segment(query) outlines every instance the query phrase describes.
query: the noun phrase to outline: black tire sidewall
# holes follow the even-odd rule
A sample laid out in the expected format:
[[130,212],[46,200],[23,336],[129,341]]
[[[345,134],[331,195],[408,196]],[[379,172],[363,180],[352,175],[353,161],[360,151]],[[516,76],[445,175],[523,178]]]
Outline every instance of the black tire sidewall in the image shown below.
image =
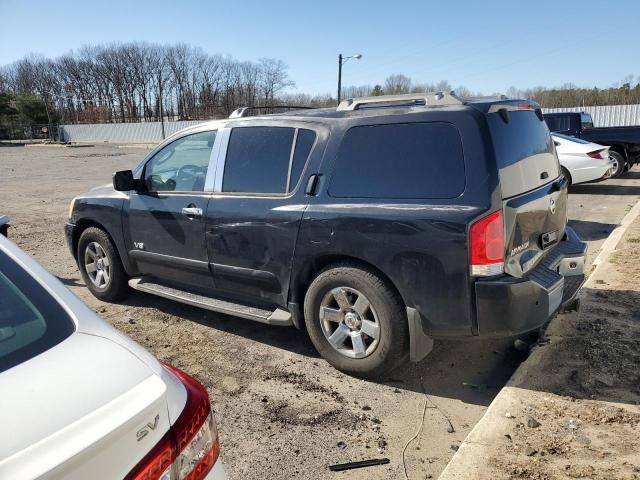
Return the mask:
[[[405,358],[408,352],[408,326],[403,305],[396,292],[382,279],[374,273],[357,267],[343,266],[324,270],[314,279],[307,292],[304,303],[305,322],[310,338],[321,356],[336,368],[346,373],[367,378],[379,377],[396,366]],[[352,359],[337,352],[329,343],[320,326],[319,311],[322,300],[327,293],[337,287],[351,287],[363,293],[368,299],[376,313],[379,322],[380,334],[379,344],[369,356],[359,359]]]
[[[95,297],[101,300],[108,301],[116,300],[123,297],[126,293],[128,285],[126,276],[119,257],[108,234],[99,228],[93,227],[89,227],[83,231],[78,242],[77,253],[77,263],[81,276],[87,287]],[[111,267],[110,272],[110,282],[106,287],[100,288],[93,284],[85,269],[84,260],[84,255],[87,245],[93,242],[98,243],[104,251],[109,261]]]

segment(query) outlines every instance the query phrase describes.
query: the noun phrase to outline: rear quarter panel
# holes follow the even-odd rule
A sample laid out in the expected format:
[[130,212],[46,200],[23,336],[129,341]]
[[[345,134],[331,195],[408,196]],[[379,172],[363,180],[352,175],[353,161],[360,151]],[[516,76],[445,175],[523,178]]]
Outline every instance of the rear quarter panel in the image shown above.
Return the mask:
[[451,112],[446,110],[419,115],[409,121],[453,123],[460,132],[465,160],[466,187],[458,198],[437,200],[421,199],[362,199],[332,198],[327,190],[335,158],[346,129],[359,124],[407,123],[407,116],[397,117],[392,116],[337,126],[329,141],[321,169],[323,174],[317,197],[310,197],[309,206],[304,215],[294,262],[294,290],[299,297],[304,285],[305,270],[325,256],[357,259],[378,269],[393,283],[407,306],[417,308],[423,319],[428,333],[436,337],[471,335],[474,329],[473,295],[468,263],[468,224],[500,201],[495,194],[498,180],[496,174],[491,175],[486,163],[492,147],[485,139],[489,138],[485,123],[480,113],[470,108],[463,114],[453,107]]

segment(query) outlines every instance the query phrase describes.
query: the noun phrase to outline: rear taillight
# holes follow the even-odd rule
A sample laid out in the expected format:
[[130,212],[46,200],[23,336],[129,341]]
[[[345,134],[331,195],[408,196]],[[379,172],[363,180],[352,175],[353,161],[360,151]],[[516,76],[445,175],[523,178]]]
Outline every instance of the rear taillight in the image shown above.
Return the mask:
[[609,158],[608,153],[608,149],[602,149],[586,153],[589,157],[597,159],[607,159]]
[[175,423],[155,447],[139,463],[127,476],[125,480],[202,480],[210,472],[218,458],[220,449],[217,431],[206,389],[196,380],[180,370],[168,364],[162,364],[183,383],[187,391],[187,401],[183,411]]
[[504,269],[504,233],[503,216],[502,211],[496,211],[478,220],[471,225],[470,232],[470,270],[472,275],[477,276],[489,276],[503,273]]

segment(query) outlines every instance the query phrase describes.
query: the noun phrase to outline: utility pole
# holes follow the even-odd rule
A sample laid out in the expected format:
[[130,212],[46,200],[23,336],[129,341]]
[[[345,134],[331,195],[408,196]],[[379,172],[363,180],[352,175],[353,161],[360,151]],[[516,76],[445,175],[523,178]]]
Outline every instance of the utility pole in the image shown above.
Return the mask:
[[337,103],[340,104],[341,98],[341,85],[342,69],[343,59],[342,54],[339,54],[338,59],[338,82],[337,99]]
[[350,58],[357,59],[361,59],[363,54],[358,54],[351,56],[345,57],[341,54],[339,54],[338,59],[338,85],[337,100],[339,105],[341,98],[341,94],[342,72],[342,68],[343,64],[347,62]]
[[51,119],[47,103],[47,99],[46,95],[40,92],[40,95],[43,99],[47,116],[48,122],[47,133],[50,140],[51,140],[51,128],[52,124],[51,123]]
[[159,78],[159,109],[161,124],[161,128],[162,138],[164,141],[165,137],[165,129],[164,120],[163,105],[162,78],[162,74],[160,71]]

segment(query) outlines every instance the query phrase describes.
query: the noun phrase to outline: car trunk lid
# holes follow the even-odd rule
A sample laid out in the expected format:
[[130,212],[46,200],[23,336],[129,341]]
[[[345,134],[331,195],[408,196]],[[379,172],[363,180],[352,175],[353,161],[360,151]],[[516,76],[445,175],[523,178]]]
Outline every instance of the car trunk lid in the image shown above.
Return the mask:
[[0,414],[4,431],[12,432],[11,437],[0,443],[0,478],[96,479],[121,478],[153,447],[170,427],[167,403],[167,386],[163,380],[133,354],[115,342],[98,336],[76,333],[49,350],[3,373],[0,377],[0,389],[3,393],[3,410]]

